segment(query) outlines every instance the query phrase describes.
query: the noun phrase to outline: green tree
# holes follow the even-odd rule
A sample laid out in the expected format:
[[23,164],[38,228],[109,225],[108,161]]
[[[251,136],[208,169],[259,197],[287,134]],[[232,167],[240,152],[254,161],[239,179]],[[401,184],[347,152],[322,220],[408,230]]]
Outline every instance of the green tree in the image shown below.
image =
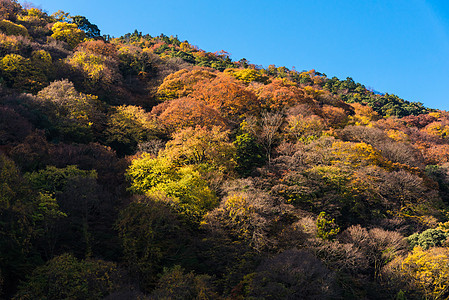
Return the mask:
[[317,233],[318,237],[319,237],[326,240],[333,240],[339,232],[340,228],[335,224],[335,220],[328,217],[325,212],[321,212],[318,217],[316,221],[317,229]]
[[128,84],[134,76],[140,79],[150,78],[150,77],[155,75],[156,71],[156,65],[155,61],[157,61],[156,57],[148,51],[144,51],[140,48],[130,45],[122,44],[117,50],[119,61],[119,68],[121,73],[124,77]]
[[265,153],[263,147],[258,142],[257,138],[253,134],[245,132],[236,136],[234,143],[236,149],[236,170],[240,175],[245,176],[249,176],[254,169],[254,168],[261,167],[265,163],[266,159]]
[[79,260],[70,254],[63,254],[52,259],[43,266],[36,268],[29,277],[27,281],[20,285],[18,293],[14,296],[13,300],[42,299],[77,299],[81,300],[88,299],[94,300],[103,298],[111,293],[120,289],[123,285],[122,273],[115,263],[91,259],[83,260]]
[[72,16],[71,18],[74,24],[76,24],[79,29],[83,30],[88,38],[95,38],[100,36],[100,31],[97,26],[97,25],[90,23],[88,19],[86,17],[77,15],[78,16]]
[[123,246],[124,258],[128,265],[131,275],[136,277],[142,289],[148,291],[153,288],[157,280],[157,274],[162,271],[163,266],[179,260],[186,248],[186,242],[188,235],[184,230],[178,218],[171,208],[163,203],[147,198],[142,197],[136,199],[129,205],[120,212],[119,217],[116,223],[116,227]]
[[18,280],[23,278],[33,267],[41,262],[36,242],[49,237],[50,229],[57,220],[64,216],[55,200],[50,194],[33,191],[27,181],[23,178],[13,162],[1,153],[0,156],[0,269],[5,282],[6,292],[11,292]]
[[33,229],[34,221],[32,217],[33,212],[32,199],[32,193],[25,183],[14,163],[4,155],[0,153],[0,254],[0,268],[5,281],[5,285],[10,289],[18,278],[22,278],[29,271],[31,267],[29,259],[32,250],[32,246],[31,242],[34,237],[35,233]]
[[420,233],[415,233],[408,237],[407,239],[412,249],[417,246],[422,247],[425,251],[431,247],[441,247],[446,240],[449,235],[449,233],[439,229],[428,229]]
[[[49,256],[61,248],[68,247],[77,254],[89,257],[93,254],[94,233],[91,227],[93,220],[99,206],[101,190],[96,181],[97,175],[95,170],[87,171],[79,169],[75,166],[70,165],[64,168],[57,168],[53,166],[48,166],[44,169],[39,171],[27,174],[26,176],[34,188],[45,194],[54,195],[62,211],[69,216],[62,221],[58,223],[58,227],[52,229],[52,239],[47,241],[43,240],[43,246]],[[57,245],[59,249],[55,249]]]
[[34,172],[26,174],[27,178],[33,187],[34,188],[43,192],[54,194],[58,192],[62,192],[70,180],[77,177],[87,177],[96,178],[96,171],[87,171],[78,169],[77,166],[70,165],[64,168],[59,168],[52,166],[48,166],[44,169]]

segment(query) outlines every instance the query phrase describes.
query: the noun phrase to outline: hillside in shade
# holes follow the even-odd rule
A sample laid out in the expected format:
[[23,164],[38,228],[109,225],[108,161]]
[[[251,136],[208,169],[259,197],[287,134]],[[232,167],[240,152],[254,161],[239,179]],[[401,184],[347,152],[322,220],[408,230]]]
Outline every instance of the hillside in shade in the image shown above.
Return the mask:
[[350,79],[329,78],[316,70],[298,71],[272,65],[265,69],[244,59],[233,61],[225,51],[210,53],[170,35],[150,36],[137,31],[118,38],[105,35],[85,17],[59,11],[51,16],[37,8],[25,8],[13,0],[0,0],[0,298],[11,299],[447,299],[449,291],[449,113],[388,94],[379,94]]

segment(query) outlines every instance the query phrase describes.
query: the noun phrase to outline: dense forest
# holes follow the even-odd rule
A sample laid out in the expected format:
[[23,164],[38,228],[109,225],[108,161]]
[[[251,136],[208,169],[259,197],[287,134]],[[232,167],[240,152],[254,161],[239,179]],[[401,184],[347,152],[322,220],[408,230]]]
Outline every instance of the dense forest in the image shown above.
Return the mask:
[[152,36],[136,31],[117,38],[105,35],[85,17],[59,11],[51,15],[39,9],[20,5],[16,0],[0,0],[0,299],[400,299],[448,299],[449,291],[449,113],[402,99],[395,95],[376,93],[350,78],[343,80],[313,70],[299,71],[272,65],[265,69],[244,59],[234,62],[226,51],[210,53],[174,36]]

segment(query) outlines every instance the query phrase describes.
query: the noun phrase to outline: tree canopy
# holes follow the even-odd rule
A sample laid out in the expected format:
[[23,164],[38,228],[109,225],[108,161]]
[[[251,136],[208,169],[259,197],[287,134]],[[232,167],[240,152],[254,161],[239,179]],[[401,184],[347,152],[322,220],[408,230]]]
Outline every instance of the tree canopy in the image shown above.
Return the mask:
[[226,51],[208,52],[176,36],[152,36],[136,30],[120,37],[100,36],[100,29],[85,17],[60,11],[53,15],[13,0],[0,0],[0,299],[448,299],[449,199],[449,113],[399,98],[395,95],[375,93],[349,77],[341,79],[313,70],[299,71],[282,66],[259,67],[245,59],[234,61]]

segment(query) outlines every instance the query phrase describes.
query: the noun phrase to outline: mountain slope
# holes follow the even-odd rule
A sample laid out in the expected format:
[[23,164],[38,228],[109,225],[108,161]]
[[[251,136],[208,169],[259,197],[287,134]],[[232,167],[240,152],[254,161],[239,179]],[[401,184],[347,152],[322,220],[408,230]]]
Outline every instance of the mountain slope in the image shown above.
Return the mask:
[[226,52],[209,53],[175,37],[144,35],[137,31],[118,38],[100,35],[100,29],[86,18],[59,12],[51,16],[35,8],[23,9],[15,0],[0,1],[0,278],[2,297],[18,299],[84,299],[123,298],[298,299],[327,299],[446,298],[449,292],[447,284],[449,176],[449,114],[387,94],[376,93],[349,78],[341,80],[313,70],[300,72],[272,65],[265,69],[243,59],[233,62]]

